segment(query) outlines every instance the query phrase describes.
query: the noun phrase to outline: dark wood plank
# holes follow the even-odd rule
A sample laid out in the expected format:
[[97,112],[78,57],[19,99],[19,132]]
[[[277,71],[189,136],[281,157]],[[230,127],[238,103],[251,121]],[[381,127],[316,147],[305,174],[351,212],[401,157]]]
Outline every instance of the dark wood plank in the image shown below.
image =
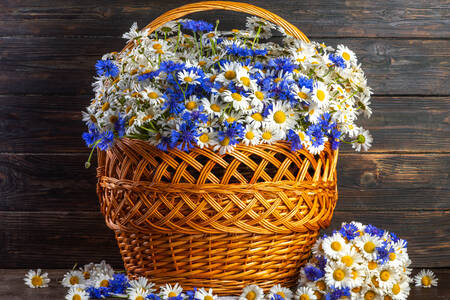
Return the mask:
[[[95,62],[104,53],[121,49],[124,45],[123,39],[114,38],[40,38],[29,37],[25,38],[0,38],[0,63],[2,72],[0,74],[0,94],[42,94],[75,95],[84,94],[93,95],[91,86]],[[354,50],[362,64],[368,79],[369,85],[373,88],[376,95],[450,95],[450,87],[447,83],[448,79],[449,65],[450,41],[446,40],[414,40],[392,39],[343,39],[324,39],[327,44],[335,46],[342,43]]]
[[[352,154],[342,153],[339,158],[338,173],[339,200],[337,210],[366,210],[371,211],[396,210],[401,211],[420,210],[450,210],[450,190],[448,184],[448,170],[450,166],[450,154]],[[31,155],[14,155],[4,154],[0,155],[0,210],[9,211],[65,211],[69,210],[98,211],[98,206],[95,191],[95,167],[88,170],[84,169],[84,162],[87,158],[88,153],[76,155],[55,155],[51,154]]]
[[[4,298],[0,299],[17,300],[21,300],[25,299],[32,300],[46,300],[63,299],[66,293],[66,288],[62,287],[59,282],[63,277],[67,270],[57,269],[44,270],[49,273],[49,278],[52,280],[49,285],[49,288],[39,289],[30,289],[23,285],[23,277],[28,271],[28,269],[0,269],[0,293]],[[447,300],[450,293],[450,269],[431,269],[435,273],[439,280],[439,286],[427,289],[416,287],[412,285],[409,299],[422,300],[436,299]],[[421,270],[418,269],[414,269],[413,274],[414,275]],[[236,297],[238,294],[242,291],[236,290]],[[118,299],[116,298],[105,298],[108,299]]]
[[[122,265],[112,232],[104,224],[104,220],[99,212],[0,212],[0,225],[1,231],[0,244],[4,245],[0,250],[0,268],[33,268],[37,267],[56,268],[71,268],[75,262],[80,264],[90,261],[97,261],[105,259],[117,267]],[[398,212],[388,211],[336,211],[330,229],[336,228],[344,221],[358,220],[366,224],[372,224],[392,231],[408,241],[408,252],[413,262],[413,267],[450,267],[450,243],[444,242],[450,233],[450,210],[442,211],[413,212],[407,211]]]
[[[76,152],[87,153],[88,150],[81,139],[81,135],[85,128],[81,121],[81,111],[89,102],[90,96],[10,96],[2,95],[0,99],[0,104],[3,112],[0,116],[0,133],[4,139],[0,146],[0,152],[41,153],[63,153]],[[450,136],[450,126],[448,120],[448,113],[450,109],[450,97],[376,97],[372,99],[373,116],[369,119],[363,119],[360,124],[369,129],[374,137],[374,143],[371,151],[377,152],[386,151],[418,152],[419,151],[442,152],[450,150],[450,140],[446,137]],[[350,145],[342,145],[341,152],[353,152]]]
[[[310,36],[347,37],[391,37],[395,36],[408,37],[450,37],[448,15],[448,2],[441,0],[430,0],[360,1],[356,0],[346,1],[324,0],[319,2],[311,0],[300,1],[288,0],[279,5],[278,1],[268,0],[257,0],[250,3],[271,11],[293,23]],[[30,0],[14,1],[1,1],[0,8],[0,33],[4,36],[29,35],[36,36],[56,36],[60,37],[69,35],[76,36],[80,35],[101,36],[118,36],[128,29],[132,21],[137,21],[140,26],[144,26],[159,15],[182,4],[196,1],[179,1],[175,0],[157,1],[144,1],[136,0],[124,2],[120,1],[94,1],[60,0],[56,1],[48,0],[34,1]],[[213,22],[219,17],[224,28],[240,27],[244,25],[244,19],[242,14],[218,11],[192,15],[195,17]]]

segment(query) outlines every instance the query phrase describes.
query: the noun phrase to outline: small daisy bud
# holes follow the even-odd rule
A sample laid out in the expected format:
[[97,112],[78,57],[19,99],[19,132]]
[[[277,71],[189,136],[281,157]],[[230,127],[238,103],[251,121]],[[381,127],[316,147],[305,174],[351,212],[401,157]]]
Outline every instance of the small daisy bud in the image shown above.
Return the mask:
[[85,161],[85,167],[86,169],[90,168],[91,164],[88,160],[86,163]]

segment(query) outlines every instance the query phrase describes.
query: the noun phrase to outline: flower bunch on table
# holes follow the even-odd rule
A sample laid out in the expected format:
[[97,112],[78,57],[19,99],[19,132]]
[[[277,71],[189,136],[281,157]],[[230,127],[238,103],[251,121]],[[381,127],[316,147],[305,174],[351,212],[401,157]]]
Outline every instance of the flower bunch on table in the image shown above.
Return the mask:
[[[336,150],[341,142],[351,143],[357,151],[366,150],[371,146],[372,138],[368,131],[355,124],[359,116],[371,116],[370,100],[371,92],[361,67],[353,51],[340,44],[337,49],[315,42],[307,43],[284,33],[284,30],[262,19],[249,17],[245,30],[217,31],[219,21],[214,26],[206,22],[183,19],[167,23],[149,35],[146,29],[139,31],[135,23],[125,37],[131,45],[123,51],[106,54],[96,64],[97,76],[93,85],[95,96],[83,114],[88,130],[83,136],[88,146],[105,150],[112,146],[115,138],[127,137],[145,140],[162,150],[173,148],[188,151],[194,147],[209,147],[221,153],[231,152],[237,144],[255,145],[285,140],[290,142],[292,150],[306,149],[313,154],[320,154],[326,142],[330,142],[332,148]],[[268,41],[275,29],[281,30],[285,36],[281,44]]]
[[341,228],[330,235],[319,238],[313,247],[313,259],[302,268],[299,284],[310,297],[305,299],[325,299],[329,300],[349,298],[358,299],[404,300],[408,297],[410,290],[409,284],[411,280],[410,275],[412,271],[409,267],[411,263],[407,251],[407,242],[397,237],[394,233],[383,230],[371,225],[366,225],[356,222],[343,223]]

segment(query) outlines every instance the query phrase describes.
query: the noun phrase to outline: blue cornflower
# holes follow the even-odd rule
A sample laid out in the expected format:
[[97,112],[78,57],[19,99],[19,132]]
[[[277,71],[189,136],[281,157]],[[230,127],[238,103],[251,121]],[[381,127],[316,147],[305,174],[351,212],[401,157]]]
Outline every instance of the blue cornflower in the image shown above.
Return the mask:
[[167,151],[168,149],[169,148],[173,148],[173,146],[171,142],[171,138],[170,137],[162,136],[159,142],[156,147],[160,150],[163,151]]
[[267,49],[253,49],[246,47],[240,47],[235,44],[226,47],[226,50],[227,54],[243,57],[263,56],[267,55]]
[[324,144],[324,133],[321,126],[318,124],[314,125],[312,125],[308,128],[306,133],[310,138],[310,139],[312,146],[316,147],[320,146]]
[[226,121],[224,123],[224,130],[220,130],[218,134],[218,138],[220,142],[226,140],[228,141],[227,145],[234,145],[238,143],[237,139],[243,137],[244,135],[244,131],[245,131],[243,126],[235,121],[230,124]]
[[171,139],[171,143],[174,145],[178,143],[177,149],[178,148],[184,151],[188,151],[195,146],[196,142],[196,138],[200,135],[197,131],[197,127],[194,123],[189,121],[181,124],[178,130],[172,130]]
[[188,300],[194,300],[195,295],[197,291],[197,288],[195,287],[194,286],[193,290],[189,290],[184,293],[188,296]]
[[314,84],[314,79],[310,79],[306,77],[303,76],[298,79],[298,83],[301,89],[302,87],[308,88],[312,93]]
[[207,22],[203,21],[202,21],[188,20],[190,21],[182,22],[181,24],[184,29],[189,30],[196,32],[201,31],[206,31],[208,32],[213,30],[213,25]]
[[400,239],[395,233],[391,232],[390,235],[390,239],[395,243],[397,243]]
[[159,70],[161,72],[170,73],[181,70],[185,67],[185,64],[183,63],[177,63],[173,61],[163,61],[165,62],[161,62]]
[[274,294],[274,296],[273,294],[270,300],[285,300],[284,297],[278,294]]
[[152,294],[150,294],[145,298],[152,300],[161,300],[161,298],[156,294],[150,293]]
[[172,297],[168,297],[168,300],[183,300],[184,298],[180,293],[179,295]]
[[336,125],[335,123],[331,121],[331,115],[327,112],[323,114],[322,114],[319,120],[319,124],[322,126],[323,130],[327,131],[335,127]]
[[161,70],[162,69],[158,69],[158,70],[145,73],[138,76],[138,81],[143,81],[147,79],[152,79],[156,77],[160,74]]
[[108,149],[113,145],[114,139],[114,134],[112,131],[108,131],[103,133],[100,135],[101,140],[98,144],[98,148],[102,150],[102,151],[106,151]]
[[267,65],[269,67],[274,68],[278,71],[282,71],[281,70],[285,72],[292,73],[295,68],[297,68],[297,65],[292,63],[292,62],[289,58],[283,57],[279,58],[269,60],[269,61]]
[[89,125],[88,128],[88,132],[84,132],[82,135],[82,137],[88,147],[90,147],[100,138],[100,134],[99,131],[95,125]]
[[339,148],[341,140],[340,138],[342,134],[343,133],[336,128],[333,128],[331,132],[331,145],[333,150],[337,150]]
[[389,257],[390,253],[394,253],[395,252],[393,248],[386,242],[384,241],[380,247],[376,247],[377,253],[377,261],[382,265],[386,263],[389,259]]
[[208,117],[206,114],[202,113],[203,109],[203,106],[199,106],[198,110],[195,110],[190,112],[186,112],[182,115],[182,119],[185,121],[190,121],[195,123],[196,124],[201,123],[205,123],[208,121]]
[[289,129],[287,133],[287,139],[290,143],[291,141],[291,151],[295,152],[303,148],[303,146],[301,140],[299,136],[294,130],[290,129]]
[[364,230],[365,232],[372,236],[382,237],[384,234],[384,230],[382,229],[380,229],[370,224],[366,226]]
[[349,297],[351,296],[350,289],[349,287],[341,288],[337,288],[333,286],[331,288],[330,286],[330,291],[327,295],[326,293],[326,300],[337,300],[342,298],[343,297]]
[[318,266],[320,270],[324,272],[326,265],[327,261],[326,257],[322,256],[316,256],[317,262],[317,266]]
[[360,235],[360,234],[356,225],[349,223],[351,224],[346,224],[342,226],[342,227],[339,231],[340,234],[348,240],[350,241],[354,239],[356,237]]
[[336,66],[345,69],[346,67],[345,61],[341,56],[333,54],[329,54],[328,58],[329,56],[330,61],[332,61],[334,66]]
[[165,101],[162,107],[163,110],[168,109],[169,113],[178,115],[179,114],[183,111],[185,110],[185,106],[184,102],[181,102],[180,99],[183,99],[183,96],[181,95],[180,94],[178,98],[175,94],[168,97],[168,100]]
[[273,103],[270,103],[266,105],[265,106],[262,113],[261,113],[264,118],[266,118],[270,113],[273,109]]
[[110,296],[110,293],[109,288],[103,287],[96,288],[94,287],[88,287],[86,290],[87,293],[89,293],[89,298],[98,299],[100,299],[105,298]]
[[110,293],[117,294],[126,294],[126,291],[129,286],[130,288],[127,277],[123,274],[113,274],[113,279],[109,280],[109,284],[108,287],[110,291]]
[[97,73],[98,77],[103,75],[107,76],[116,77],[119,73],[119,68],[115,65],[113,61],[109,59],[105,60],[98,60],[95,66]]
[[114,129],[115,129],[117,133],[119,138],[123,137],[125,134],[125,125],[126,121],[125,118],[124,118],[119,115],[118,118],[118,119],[114,125]]
[[320,269],[313,266],[308,266],[304,268],[304,271],[306,276],[309,281],[315,281],[321,278],[325,275],[324,271]]

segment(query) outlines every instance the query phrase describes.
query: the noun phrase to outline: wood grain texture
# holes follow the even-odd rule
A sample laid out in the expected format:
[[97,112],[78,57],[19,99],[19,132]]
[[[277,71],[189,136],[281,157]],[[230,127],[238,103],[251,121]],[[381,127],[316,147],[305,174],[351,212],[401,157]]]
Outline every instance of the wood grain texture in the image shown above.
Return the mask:
[[[258,0],[250,2],[286,18],[309,36],[332,37],[405,37],[437,38],[450,37],[448,13],[449,3],[443,0],[399,0],[363,1],[353,0],[345,1],[325,0],[321,1],[307,0],[300,1],[292,0],[283,1],[282,5],[272,0]],[[39,1],[27,0],[5,0],[0,3],[0,25],[2,35],[7,36],[27,35],[38,36],[118,36],[127,30],[134,20],[142,27],[166,11],[181,5],[181,1],[174,0],[158,1],[150,1],[134,0],[125,2],[99,0],[95,1],[59,0],[43,0]],[[230,28],[243,26],[245,21],[241,14],[219,11],[211,13],[194,14],[195,17],[213,22],[220,16],[224,26]],[[182,1],[183,4],[197,1]]]
[[[450,154],[371,154],[343,153],[339,155],[338,168],[338,183],[339,193],[338,210],[364,210],[375,211],[394,210],[398,211],[445,210],[450,209],[450,188],[448,184],[448,170],[450,166]],[[95,167],[87,170],[83,167],[88,154],[70,155],[54,155],[50,154],[28,155],[1,154],[0,162],[0,211],[65,211],[69,209],[75,211],[98,211],[98,206],[95,191]]]
[[[90,100],[90,96],[20,96],[2,95],[0,99],[0,106],[3,112],[0,116],[0,130],[3,134],[4,139],[0,146],[0,152],[18,153],[89,153],[80,136],[85,128],[81,121],[81,112]],[[375,139],[371,152],[393,152],[397,151],[408,152],[450,152],[450,140],[446,137],[450,135],[449,113],[450,109],[450,97],[387,97],[373,97],[371,101],[374,114],[370,119],[362,119],[360,124],[370,130]],[[344,145],[340,152],[353,152],[350,146]]]
[[[0,238],[0,244],[6,245],[0,249],[2,268],[35,268],[44,266],[46,268],[71,268],[75,262],[80,264],[105,259],[116,267],[123,267],[112,231],[105,226],[103,218],[99,212],[0,212],[0,227],[2,231]],[[365,211],[336,211],[332,225],[335,229],[341,222],[355,219],[384,228],[389,223],[389,229],[408,241],[408,252],[413,262],[413,267],[443,267],[448,266],[445,261],[450,254],[450,243],[436,243],[450,235],[450,210],[425,212],[376,212],[364,210]]]
[[[0,94],[9,94],[78,95],[93,95],[91,86],[95,62],[104,53],[122,49],[125,44],[123,39],[111,38],[30,38],[0,38]],[[356,53],[367,76],[369,85],[374,89],[375,95],[417,95],[440,96],[450,94],[450,85],[448,85],[450,42],[446,40],[373,39],[361,38],[356,39],[340,38],[328,38],[323,41],[330,45],[335,46],[342,43],[346,45]]]

